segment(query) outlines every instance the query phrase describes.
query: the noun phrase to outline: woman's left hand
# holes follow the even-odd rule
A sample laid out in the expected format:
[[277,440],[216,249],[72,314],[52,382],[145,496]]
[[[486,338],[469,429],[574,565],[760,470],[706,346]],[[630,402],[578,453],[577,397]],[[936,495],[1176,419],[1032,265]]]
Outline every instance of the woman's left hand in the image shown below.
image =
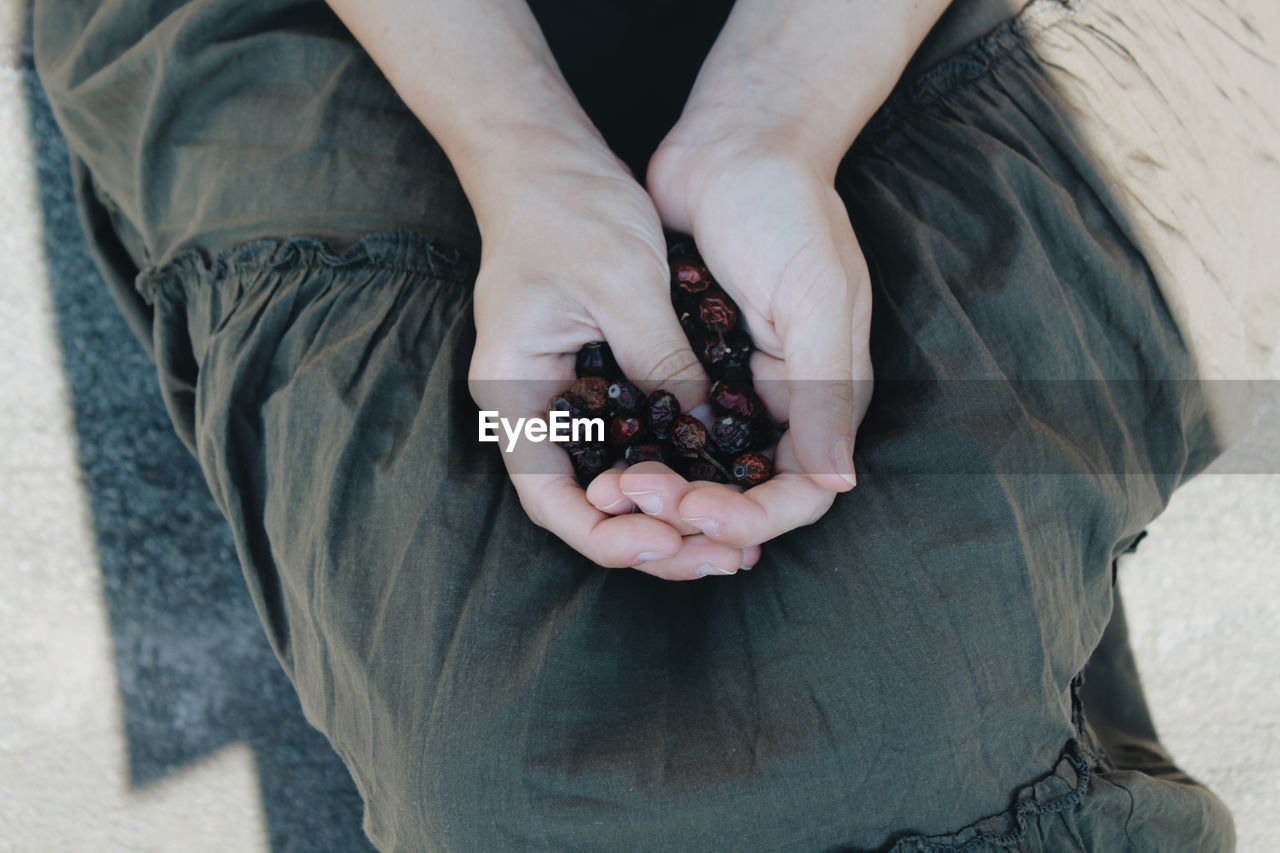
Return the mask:
[[[702,124],[687,114],[651,160],[647,186],[666,227],[692,235],[712,274],[738,303],[757,350],[751,361],[756,384],[775,418],[790,424],[777,449],[774,479],[742,493],[724,486],[683,490],[678,503],[679,518],[719,542],[737,547],[759,544],[797,527],[812,523],[827,512],[838,493],[854,488],[853,441],[871,395],[872,371],[868,347],[872,299],[868,271],[845,208],[834,188],[834,163],[826,167],[792,141],[750,132],[737,125]],[[629,492],[624,472],[620,488]]]

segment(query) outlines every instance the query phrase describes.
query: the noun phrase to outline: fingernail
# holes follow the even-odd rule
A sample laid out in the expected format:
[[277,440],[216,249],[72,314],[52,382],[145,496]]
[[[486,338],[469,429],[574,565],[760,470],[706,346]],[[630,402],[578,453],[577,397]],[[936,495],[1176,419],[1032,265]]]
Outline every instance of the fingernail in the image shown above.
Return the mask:
[[605,512],[617,506],[628,499],[624,497],[604,506],[592,504],[600,511]]
[[623,494],[630,498],[644,513],[652,515],[660,513],[663,508],[663,501],[660,493],[653,491],[625,492],[624,490]]
[[707,517],[694,517],[681,519],[703,533],[709,535],[713,535],[718,532],[720,525],[715,519]]
[[852,440],[848,438],[836,439],[832,446],[831,457],[837,472],[852,486],[856,486],[856,476],[854,471],[852,455],[853,449]]
[[707,563],[700,566],[696,569],[697,576],[704,577],[714,575],[730,575],[736,572],[727,571],[711,564]]
[[636,562],[641,563],[649,562],[657,560],[665,559],[666,555],[656,552],[643,552],[637,555]]
[[741,570],[750,571],[753,567],[754,566],[743,565],[738,568]]

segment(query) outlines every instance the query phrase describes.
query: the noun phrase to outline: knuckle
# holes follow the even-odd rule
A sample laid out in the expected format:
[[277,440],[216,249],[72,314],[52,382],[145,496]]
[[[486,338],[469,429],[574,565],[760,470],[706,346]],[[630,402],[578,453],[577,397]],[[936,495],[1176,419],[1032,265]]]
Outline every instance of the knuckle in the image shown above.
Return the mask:
[[684,345],[664,341],[650,347],[640,355],[646,367],[645,379],[660,383],[673,380],[692,380],[700,377],[702,372],[701,366],[693,352]]
[[837,414],[846,412],[853,407],[855,397],[852,379],[828,382],[824,393],[830,411]]

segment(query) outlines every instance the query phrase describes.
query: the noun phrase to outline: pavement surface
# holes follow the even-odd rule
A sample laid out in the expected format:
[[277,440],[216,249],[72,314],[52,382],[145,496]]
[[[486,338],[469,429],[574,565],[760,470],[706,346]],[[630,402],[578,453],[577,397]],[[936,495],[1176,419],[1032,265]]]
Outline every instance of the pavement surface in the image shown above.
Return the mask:
[[[119,316],[85,252],[71,200],[64,151],[32,69],[23,1],[0,0],[0,451],[0,851],[356,851],[369,849],[360,830],[361,805],[348,775],[324,739],[309,726],[267,645],[244,587],[228,533],[192,459],[176,439],[154,386],[153,368]],[[1267,851],[1280,826],[1280,671],[1275,639],[1280,633],[1280,474],[1209,473],[1182,489],[1120,572],[1133,641],[1158,729],[1180,765],[1215,789],[1236,813],[1242,851]],[[1215,465],[1215,472],[1280,471],[1280,418],[1273,398],[1248,442]]]

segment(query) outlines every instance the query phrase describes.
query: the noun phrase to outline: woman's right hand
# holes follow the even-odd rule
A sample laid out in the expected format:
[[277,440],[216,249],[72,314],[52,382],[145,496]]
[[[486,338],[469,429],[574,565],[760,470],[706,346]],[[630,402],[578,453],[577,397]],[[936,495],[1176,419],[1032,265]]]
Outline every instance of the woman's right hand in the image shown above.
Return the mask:
[[[708,379],[688,344],[671,306],[665,244],[657,214],[647,194],[607,149],[547,142],[522,146],[516,162],[489,161],[481,191],[473,197],[483,237],[483,253],[475,293],[476,344],[469,376],[472,395],[481,409],[499,411],[504,418],[545,417],[548,397],[573,383],[575,354],[587,341],[607,340],[625,375],[647,392],[663,386],[677,394],[686,410],[705,399]],[[759,547],[741,549],[717,543],[678,521],[674,508],[639,507],[647,512],[630,513],[632,502],[596,508],[574,478],[568,454],[558,444],[520,440],[502,458],[528,517],[601,566],[630,567],[667,579],[694,579],[707,574],[730,573],[759,559]],[[675,482],[679,476],[654,463],[646,464],[653,476]]]

